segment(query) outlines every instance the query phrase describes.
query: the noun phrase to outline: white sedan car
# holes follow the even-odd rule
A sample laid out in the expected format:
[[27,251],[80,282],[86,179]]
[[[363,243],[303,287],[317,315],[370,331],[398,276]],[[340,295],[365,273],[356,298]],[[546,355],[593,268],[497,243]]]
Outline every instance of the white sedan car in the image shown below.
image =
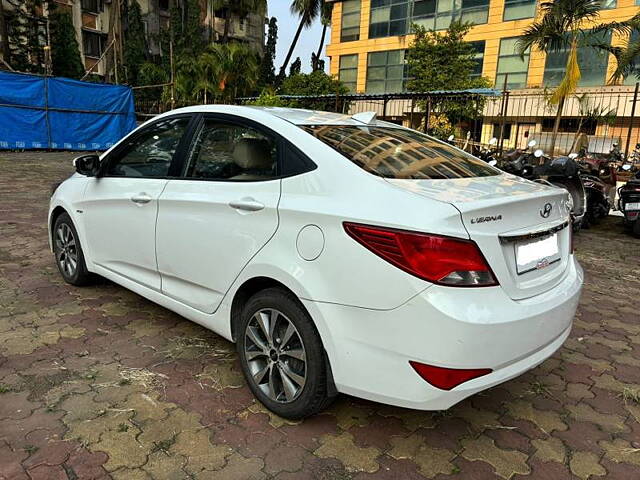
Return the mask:
[[344,115],[293,109],[232,106],[202,106],[171,111],[145,123],[100,157],[88,155],[75,159],[77,173],[61,184],[52,196],[49,217],[51,244],[60,273],[71,285],[84,285],[97,273],[235,342],[246,380],[256,397],[277,415],[298,419],[320,411],[340,392],[403,407],[432,410],[448,408],[468,396],[519,375],[552,356],[569,335],[583,280],[582,270],[574,257],[566,192],[506,174],[456,148],[411,129],[376,120],[373,114]]

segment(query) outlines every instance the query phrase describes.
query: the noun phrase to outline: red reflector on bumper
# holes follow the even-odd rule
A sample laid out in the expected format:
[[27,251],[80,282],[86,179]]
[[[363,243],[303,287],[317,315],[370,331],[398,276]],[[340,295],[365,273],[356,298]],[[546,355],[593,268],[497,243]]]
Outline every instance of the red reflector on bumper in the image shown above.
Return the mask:
[[433,366],[413,361],[408,362],[420,376],[434,387],[444,390],[450,390],[459,385],[465,382],[478,377],[483,376],[492,372],[492,370],[487,368],[479,369],[453,369]]

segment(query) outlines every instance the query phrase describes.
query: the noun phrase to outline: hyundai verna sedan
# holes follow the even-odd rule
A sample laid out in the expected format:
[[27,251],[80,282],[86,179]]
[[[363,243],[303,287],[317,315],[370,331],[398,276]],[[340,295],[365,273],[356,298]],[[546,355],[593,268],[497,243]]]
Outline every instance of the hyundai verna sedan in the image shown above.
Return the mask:
[[77,172],[57,188],[50,203],[49,228],[52,247],[61,276],[72,285],[85,285],[97,273],[235,342],[245,377],[256,398],[283,418],[299,418],[319,412],[339,392],[399,406],[428,410],[445,409],[475,393],[512,378],[540,364],[561,346],[570,333],[584,275],[573,254],[567,192],[506,174],[456,148],[411,129],[376,120],[373,114],[344,115],[293,109],[228,106],[202,106],[171,111],[145,123],[100,157],[88,155],[75,160]]

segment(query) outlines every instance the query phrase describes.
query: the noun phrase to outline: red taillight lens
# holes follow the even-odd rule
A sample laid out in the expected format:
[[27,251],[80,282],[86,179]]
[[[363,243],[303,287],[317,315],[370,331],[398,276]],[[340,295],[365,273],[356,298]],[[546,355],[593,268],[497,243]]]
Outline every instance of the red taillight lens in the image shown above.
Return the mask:
[[344,229],[353,238],[378,256],[413,275],[431,282],[451,286],[477,287],[482,286],[493,286],[498,284],[490,268],[476,244],[472,241],[448,237],[344,222]]
[[450,390],[463,383],[472,379],[489,374],[493,371],[487,368],[475,369],[453,369],[433,366],[413,361],[409,361],[410,364],[418,374],[422,378],[435,387],[444,390]]

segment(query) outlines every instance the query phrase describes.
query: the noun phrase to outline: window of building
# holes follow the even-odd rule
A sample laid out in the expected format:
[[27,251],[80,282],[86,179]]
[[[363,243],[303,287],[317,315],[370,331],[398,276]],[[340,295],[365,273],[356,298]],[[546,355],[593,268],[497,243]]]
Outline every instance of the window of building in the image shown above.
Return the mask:
[[159,9],[164,11],[168,11],[169,9],[169,0],[159,0]]
[[602,9],[615,9],[617,6],[617,0],[601,0],[601,3]]
[[536,0],[505,0],[505,3],[503,19],[504,21],[528,18],[532,18],[535,16],[536,6]]
[[340,56],[339,65],[339,79],[344,85],[348,87],[351,92],[356,92],[357,78],[358,57],[357,53],[352,55],[346,55]]
[[429,29],[442,30],[448,28],[452,20],[456,19],[477,24],[487,23],[488,17],[489,0],[372,0],[371,9],[371,22],[369,36],[373,38],[407,34],[410,30],[411,24],[415,23]]
[[102,10],[102,0],[81,0],[81,9],[84,11],[94,13],[100,13]]
[[[578,86],[597,86],[605,84],[608,61],[608,53],[591,47],[586,46],[578,48],[578,60],[581,72],[581,78]],[[544,76],[544,84],[547,86],[554,86],[559,85],[565,73],[569,50],[568,46],[563,50],[549,53],[546,57]],[[611,32],[605,32],[591,35],[590,42],[611,44]]]
[[483,40],[481,41],[475,41],[470,43],[473,48],[475,52],[474,60],[475,64],[474,68],[471,74],[471,77],[479,77],[482,75],[484,54],[485,48],[485,41]]
[[519,37],[505,38],[501,39],[500,44],[496,78],[495,84],[498,89],[504,87],[505,78],[507,78],[507,88],[522,88],[526,87],[529,62],[529,49],[525,54],[522,60],[517,51],[517,42]]
[[[503,139],[510,139],[511,137],[512,124],[510,123],[504,123]],[[500,123],[494,123],[493,126],[493,137],[497,138],[498,140],[500,137],[500,133],[502,126]]]
[[405,61],[405,50],[392,50],[394,51],[373,52],[368,54],[367,65],[366,93],[388,93],[401,92],[406,90],[406,83],[408,79],[408,66]]
[[371,11],[369,31],[369,38],[375,38],[402,35],[407,35],[410,25],[410,5],[413,0],[371,0]]
[[341,42],[355,41],[359,40],[360,24],[360,16],[361,0],[344,0],[342,4],[341,39]]
[[82,31],[83,47],[84,55],[86,56],[98,58],[102,55],[104,48],[104,35],[98,32],[84,30]]

